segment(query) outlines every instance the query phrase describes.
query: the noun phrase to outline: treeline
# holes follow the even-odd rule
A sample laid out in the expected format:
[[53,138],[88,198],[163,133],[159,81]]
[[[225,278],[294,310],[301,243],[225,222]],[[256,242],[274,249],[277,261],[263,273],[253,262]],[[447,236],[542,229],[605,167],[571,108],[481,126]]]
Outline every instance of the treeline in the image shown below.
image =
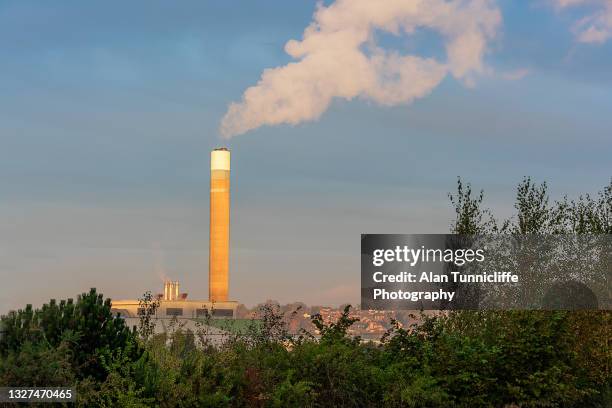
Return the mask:
[[[0,386],[77,386],[78,406],[173,407],[610,407],[612,403],[611,349],[612,315],[606,311],[520,311],[452,312],[435,316],[421,316],[417,323],[405,328],[394,322],[379,344],[365,343],[346,334],[355,319],[350,317],[348,306],[337,322],[324,322],[319,314],[311,318],[320,335],[316,340],[309,332],[289,333],[284,315],[274,306],[262,306],[260,322],[248,331],[226,337],[221,345],[208,341],[206,324],[196,331],[177,329],[170,333],[152,334],[147,312],[138,331],[126,327],[122,319],[111,316],[110,303],[93,289],[74,301],[51,302],[36,311],[30,307],[2,316],[0,344]],[[450,195],[457,214],[450,230],[457,233],[611,233],[612,205],[612,181],[598,196],[549,202],[546,184],[536,185],[527,178],[518,187],[515,218],[500,223],[482,205],[484,196],[459,180],[456,194]],[[147,307],[153,307],[145,297]]]

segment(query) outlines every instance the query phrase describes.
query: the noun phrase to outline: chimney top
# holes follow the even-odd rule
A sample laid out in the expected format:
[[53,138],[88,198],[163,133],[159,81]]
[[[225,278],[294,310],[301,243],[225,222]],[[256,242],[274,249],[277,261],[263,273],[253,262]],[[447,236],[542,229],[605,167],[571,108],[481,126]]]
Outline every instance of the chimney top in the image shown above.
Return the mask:
[[230,171],[230,151],[226,148],[218,148],[211,151],[211,170],[221,170]]

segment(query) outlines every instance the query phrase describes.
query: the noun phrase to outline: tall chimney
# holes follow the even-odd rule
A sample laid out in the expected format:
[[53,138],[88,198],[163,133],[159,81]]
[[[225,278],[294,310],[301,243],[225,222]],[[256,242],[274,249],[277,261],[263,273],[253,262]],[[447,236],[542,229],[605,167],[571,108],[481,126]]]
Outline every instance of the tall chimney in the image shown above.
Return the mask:
[[209,301],[228,301],[229,270],[229,249],[230,227],[230,151],[226,148],[216,148],[211,153],[210,203],[210,228],[209,251]]

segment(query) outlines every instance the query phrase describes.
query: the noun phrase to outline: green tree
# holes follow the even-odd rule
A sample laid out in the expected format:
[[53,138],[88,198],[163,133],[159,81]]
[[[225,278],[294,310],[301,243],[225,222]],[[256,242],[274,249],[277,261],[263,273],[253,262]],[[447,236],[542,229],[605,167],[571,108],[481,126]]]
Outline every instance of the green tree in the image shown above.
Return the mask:
[[[123,350],[134,341],[135,332],[129,330],[122,319],[111,315],[111,299],[104,300],[102,294],[98,294],[94,288],[79,296],[76,302],[63,300],[58,304],[54,299],[35,311],[29,304],[25,309],[11,312],[1,318],[4,333],[0,340],[0,355],[5,356],[12,352],[19,353],[26,343],[30,343],[36,348],[41,347],[58,348],[62,342],[67,342],[72,366],[77,378],[93,377],[98,380],[104,380],[108,372],[101,364],[102,359],[119,350]],[[132,361],[136,361],[142,352],[138,346],[131,349]]]

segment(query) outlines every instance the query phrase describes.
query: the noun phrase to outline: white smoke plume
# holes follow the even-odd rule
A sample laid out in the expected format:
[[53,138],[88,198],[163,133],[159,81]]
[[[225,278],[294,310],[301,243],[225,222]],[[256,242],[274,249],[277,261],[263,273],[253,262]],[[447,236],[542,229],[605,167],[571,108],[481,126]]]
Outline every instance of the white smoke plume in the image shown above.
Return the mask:
[[573,29],[576,33],[576,39],[580,42],[584,43],[601,44],[612,38],[612,0],[552,0],[557,9],[564,9],[579,6],[591,6],[592,12],[576,22]]
[[[483,60],[488,44],[496,35],[501,23],[501,14],[493,0],[337,0],[329,6],[319,5],[310,24],[304,31],[302,40],[289,40],[285,46],[285,51],[296,60],[284,66],[264,70],[258,83],[245,91],[241,102],[230,104],[220,126],[221,134],[228,138],[265,125],[293,124],[316,119],[328,108],[333,98],[351,99],[361,97],[388,106],[406,103],[427,95],[449,74],[468,85],[473,83],[474,76],[488,71]],[[381,31],[400,36],[413,34],[418,28],[425,28],[439,33],[444,42],[447,58],[443,61],[386,50],[376,44],[374,32]]]

